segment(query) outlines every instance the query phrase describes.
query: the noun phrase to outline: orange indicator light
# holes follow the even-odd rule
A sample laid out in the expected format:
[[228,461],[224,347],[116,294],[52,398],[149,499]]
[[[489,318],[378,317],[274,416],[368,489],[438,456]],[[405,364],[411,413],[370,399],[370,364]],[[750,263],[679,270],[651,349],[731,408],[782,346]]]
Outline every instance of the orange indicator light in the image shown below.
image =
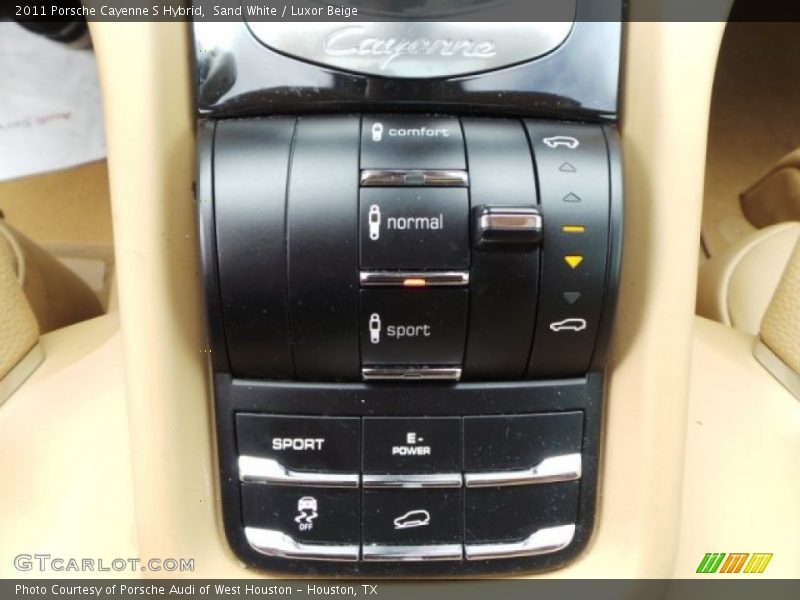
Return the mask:
[[426,287],[427,281],[423,278],[408,278],[403,281],[403,286],[406,287],[416,288],[421,287]]

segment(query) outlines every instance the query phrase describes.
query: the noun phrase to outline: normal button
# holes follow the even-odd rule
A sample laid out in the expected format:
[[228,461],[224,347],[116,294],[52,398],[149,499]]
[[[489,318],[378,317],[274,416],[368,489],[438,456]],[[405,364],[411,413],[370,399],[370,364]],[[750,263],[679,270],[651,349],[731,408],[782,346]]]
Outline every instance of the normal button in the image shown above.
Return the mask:
[[463,137],[459,121],[454,118],[408,115],[399,115],[379,116],[364,116],[362,122],[361,151],[361,169],[377,168],[404,169],[466,169],[466,164]]
[[237,445],[240,456],[272,459],[284,468],[299,471],[316,471],[356,473],[360,470],[359,446],[360,442],[360,418],[339,418],[245,414],[239,413],[236,417]]
[[428,188],[362,188],[360,194],[360,249],[362,269],[463,269],[469,267],[469,203],[467,190],[463,188],[432,189]]

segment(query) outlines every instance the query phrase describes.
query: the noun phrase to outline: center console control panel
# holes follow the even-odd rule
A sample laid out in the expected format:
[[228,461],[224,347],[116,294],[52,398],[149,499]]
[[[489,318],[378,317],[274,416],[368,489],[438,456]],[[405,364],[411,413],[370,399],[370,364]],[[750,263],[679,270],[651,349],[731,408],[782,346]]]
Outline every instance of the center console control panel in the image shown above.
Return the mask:
[[275,570],[316,574],[443,574],[517,572],[558,566],[577,554],[589,538],[593,522],[602,403],[604,354],[613,315],[619,265],[622,215],[621,167],[615,129],[595,124],[423,114],[285,116],[202,122],[199,143],[198,198],[211,344],[225,529],[231,546],[246,563]]

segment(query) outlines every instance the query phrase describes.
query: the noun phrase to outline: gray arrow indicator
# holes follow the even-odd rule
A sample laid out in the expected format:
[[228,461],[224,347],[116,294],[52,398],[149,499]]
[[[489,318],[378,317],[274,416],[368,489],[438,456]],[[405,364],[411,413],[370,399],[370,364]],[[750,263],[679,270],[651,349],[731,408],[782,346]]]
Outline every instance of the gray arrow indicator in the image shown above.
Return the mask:
[[571,305],[575,303],[581,296],[581,292],[564,292],[563,297],[567,303]]
[[569,162],[565,162],[559,167],[559,171],[563,172],[574,173],[578,170],[570,163]]
[[563,199],[564,202],[575,202],[573,203],[581,202],[581,198],[580,197],[573,193],[568,193]]

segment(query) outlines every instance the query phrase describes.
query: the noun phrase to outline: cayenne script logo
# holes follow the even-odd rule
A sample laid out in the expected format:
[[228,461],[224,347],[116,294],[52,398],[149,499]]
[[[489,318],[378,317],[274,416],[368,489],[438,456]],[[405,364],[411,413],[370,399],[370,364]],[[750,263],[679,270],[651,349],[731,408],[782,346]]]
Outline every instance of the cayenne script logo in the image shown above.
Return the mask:
[[395,60],[402,57],[441,59],[481,59],[493,57],[497,54],[496,44],[490,40],[451,39],[445,38],[436,39],[418,38],[383,38],[365,35],[366,28],[358,26],[339,28],[328,35],[323,44],[323,51],[330,56],[343,57],[347,56],[370,57],[380,60],[380,68],[385,69]]

